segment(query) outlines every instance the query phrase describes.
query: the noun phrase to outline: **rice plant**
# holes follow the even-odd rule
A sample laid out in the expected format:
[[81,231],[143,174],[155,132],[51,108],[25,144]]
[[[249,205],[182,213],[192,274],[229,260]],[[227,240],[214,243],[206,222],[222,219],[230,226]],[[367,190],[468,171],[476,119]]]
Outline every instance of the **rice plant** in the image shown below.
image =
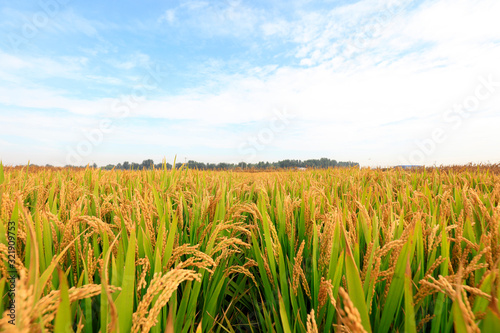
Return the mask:
[[[184,168],[135,171],[105,171],[96,169],[6,168],[0,165],[0,296],[0,330],[8,332],[285,332],[450,332],[493,331],[500,326],[500,276],[500,166],[439,168],[407,171],[397,170],[340,169],[266,172],[200,171]],[[17,277],[15,289],[15,326],[9,316],[9,278],[14,270]]]

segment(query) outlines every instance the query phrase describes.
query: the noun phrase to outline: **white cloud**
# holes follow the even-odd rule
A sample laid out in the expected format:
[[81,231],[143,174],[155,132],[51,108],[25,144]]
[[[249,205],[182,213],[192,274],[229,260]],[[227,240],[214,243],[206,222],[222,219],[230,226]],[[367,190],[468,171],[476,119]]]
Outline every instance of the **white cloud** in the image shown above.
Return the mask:
[[109,98],[105,98],[93,100],[79,99],[63,96],[66,92],[62,90],[56,90],[41,88],[0,87],[0,104],[7,106],[12,106],[37,109],[44,109],[48,112],[55,109],[64,110],[75,114],[88,115],[101,115],[109,113],[110,106],[113,99]]
[[228,36],[247,37],[257,31],[257,25],[269,16],[265,11],[257,9],[246,4],[242,1],[233,1],[213,2],[192,0],[184,2],[176,8],[167,10],[159,17],[158,21],[170,24],[182,19],[182,28],[193,28],[198,33],[207,36]]
[[262,32],[266,36],[285,37],[289,35],[292,28],[291,23],[283,19],[278,18],[277,20],[270,22],[266,22],[261,25]]
[[105,76],[93,75],[86,75],[86,78],[96,83],[108,84],[115,85],[119,85],[123,83],[122,80],[118,79],[119,78]]
[[1,78],[6,79],[6,75],[10,77],[9,81],[26,82],[42,78],[62,78],[77,79],[88,62],[88,58],[84,57],[72,57],[64,56],[55,58],[41,57],[37,57],[29,55],[12,55],[0,51],[0,68]]
[[127,59],[123,61],[115,59],[108,60],[109,63],[113,66],[120,69],[124,69],[128,70],[139,67],[145,67],[150,61],[150,57],[146,54],[140,52],[136,52],[136,53],[132,55],[127,57]]
[[160,16],[159,20],[158,20],[160,23],[164,21],[171,25],[175,22],[176,18],[176,10],[174,9],[168,9],[170,10],[166,10],[164,14]]
[[487,0],[470,1],[466,0],[442,0],[435,2],[429,2],[423,5],[422,9],[415,13],[404,29],[404,34],[410,37],[417,39],[439,43],[452,44],[459,43],[480,44],[492,41],[500,42],[500,32],[498,28],[498,16],[500,13],[500,2]]

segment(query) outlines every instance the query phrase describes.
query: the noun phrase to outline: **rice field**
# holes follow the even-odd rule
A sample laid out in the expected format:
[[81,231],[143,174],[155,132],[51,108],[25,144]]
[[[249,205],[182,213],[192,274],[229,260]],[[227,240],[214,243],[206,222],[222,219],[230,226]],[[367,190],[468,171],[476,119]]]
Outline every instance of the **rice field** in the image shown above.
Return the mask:
[[[421,170],[389,170],[347,169],[259,172],[177,170],[107,171],[92,169],[4,168],[0,166],[0,296],[0,331],[13,332],[380,332],[493,332],[500,327],[499,299],[500,295],[500,167],[462,167]],[[11,319],[9,292],[11,271],[17,275],[15,287],[15,321]]]

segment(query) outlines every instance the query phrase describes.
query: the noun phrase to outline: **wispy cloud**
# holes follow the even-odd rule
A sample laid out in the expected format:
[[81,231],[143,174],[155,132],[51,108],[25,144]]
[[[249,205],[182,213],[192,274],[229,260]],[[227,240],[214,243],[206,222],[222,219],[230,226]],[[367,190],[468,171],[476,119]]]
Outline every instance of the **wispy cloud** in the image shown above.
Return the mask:
[[176,20],[176,10],[174,9],[168,9],[158,19],[159,23],[165,22],[170,25],[174,24],[174,23]]
[[168,9],[160,16],[158,20],[170,25],[174,24],[189,29],[194,32],[203,35],[213,37],[220,36],[249,37],[258,31],[258,25],[262,23],[269,15],[265,10],[255,8],[245,2],[236,0],[226,1],[201,1],[191,0],[182,3],[174,9]]

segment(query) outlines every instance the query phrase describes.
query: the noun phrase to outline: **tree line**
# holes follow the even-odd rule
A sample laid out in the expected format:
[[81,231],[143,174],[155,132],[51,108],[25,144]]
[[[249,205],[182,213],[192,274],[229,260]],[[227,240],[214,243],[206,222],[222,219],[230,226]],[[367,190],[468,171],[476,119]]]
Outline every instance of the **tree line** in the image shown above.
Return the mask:
[[[179,168],[183,165],[191,169],[206,170],[219,170],[242,169],[256,170],[275,169],[306,168],[355,167],[359,167],[359,163],[353,162],[344,162],[326,158],[319,158],[321,159],[297,160],[292,160],[288,159],[276,162],[265,162],[251,163],[241,162],[236,164],[232,163],[207,163],[190,160],[185,163],[176,162],[175,167]],[[140,163],[131,163],[127,161],[116,165],[109,164],[101,169],[109,170],[113,169],[126,170],[145,170],[154,168],[158,169],[163,168],[163,163],[157,163],[156,165],[152,159],[148,159]],[[172,169],[173,165],[169,163],[166,163],[166,169]],[[92,165],[97,168],[96,164]]]

